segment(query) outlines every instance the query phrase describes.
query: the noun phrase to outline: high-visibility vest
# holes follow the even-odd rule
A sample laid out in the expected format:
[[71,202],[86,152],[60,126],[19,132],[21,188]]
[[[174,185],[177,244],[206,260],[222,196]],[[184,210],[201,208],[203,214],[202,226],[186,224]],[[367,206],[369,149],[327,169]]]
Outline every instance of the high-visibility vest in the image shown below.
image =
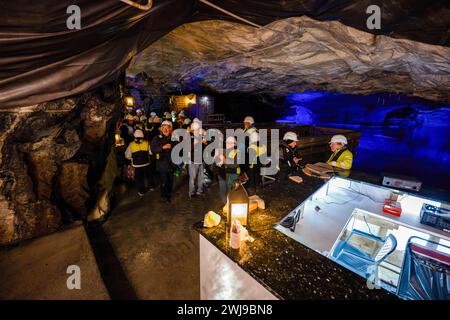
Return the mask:
[[149,164],[150,163],[149,150],[149,145],[148,141],[143,140],[141,143],[137,143],[134,141],[130,143],[130,149],[132,156],[132,165],[135,166],[144,166]]

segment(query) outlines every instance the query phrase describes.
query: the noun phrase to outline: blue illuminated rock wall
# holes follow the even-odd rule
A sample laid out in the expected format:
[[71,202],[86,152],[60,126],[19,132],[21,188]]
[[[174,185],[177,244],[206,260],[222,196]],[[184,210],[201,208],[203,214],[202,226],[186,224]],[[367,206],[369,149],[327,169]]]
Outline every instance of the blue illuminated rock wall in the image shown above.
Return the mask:
[[443,188],[450,190],[450,106],[415,98],[389,94],[359,95],[351,95],[320,92],[291,93],[285,100],[285,107],[286,113],[277,121],[282,122],[295,122],[301,124],[311,124],[360,130],[362,134],[359,146],[355,151],[356,155],[354,168],[378,174],[385,172],[390,172],[417,177],[426,184]]

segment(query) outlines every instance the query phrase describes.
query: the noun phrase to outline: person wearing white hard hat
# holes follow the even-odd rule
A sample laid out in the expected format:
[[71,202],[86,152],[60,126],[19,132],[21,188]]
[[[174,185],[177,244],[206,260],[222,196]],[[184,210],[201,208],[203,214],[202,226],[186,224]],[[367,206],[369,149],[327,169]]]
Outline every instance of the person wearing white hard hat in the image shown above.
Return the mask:
[[166,111],[167,112],[164,112],[163,116],[163,120],[171,120],[171,115],[170,113]]
[[[256,186],[258,182],[256,178],[259,178],[259,173],[255,172],[259,171],[259,167],[257,163],[249,163],[251,162],[255,162],[255,153],[258,149],[258,145],[259,135],[256,127],[255,126],[255,122],[253,116],[246,116],[243,121],[244,125],[245,143],[246,161],[247,161],[246,165],[243,165],[242,168],[245,173],[250,179],[247,189],[248,193],[256,193]],[[240,150],[243,146],[239,146]],[[257,169],[255,171],[252,169]],[[255,151],[254,153],[252,149]]]
[[348,148],[348,143],[347,138],[343,135],[334,135],[331,139],[329,143],[332,154],[328,159],[327,163],[335,167],[342,169],[350,170],[352,168],[353,156],[352,152]]
[[123,138],[126,144],[129,144],[134,139],[133,136],[135,130],[134,125],[134,119],[133,115],[129,114],[127,114],[124,118],[121,124],[119,129],[121,137],[122,138]]
[[186,120],[185,118],[181,127],[182,128],[187,130],[190,131],[191,125],[191,120],[188,118],[186,118]]
[[145,126],[146,135],[150,142],[151,141],[152,141],[154,137],[158,135],[160,126],[161,119],[159,118],[155,112],[151,112],[147,122]]
[[289,175],[293,175],[297,174],[300,168],[300,161],[303,159],[300,155],[299,149],[297,147],[298,137],[295,132],[289,131],[284,134],[282,142],[280,144],[280,151],[281,165],[280,170],[285,174]]
[[189,160],[188,164],[189,180],[189,198],[191,198],[203,195],[204,177],[204,172],[203,153],[204,149],[207,144],[206,140],[202,133],[201,123],[197,122],[191,123],[191,133],[189,134],[190,144]]
[[223,204],[227,204],[227,199],[228,191],[230,188],[239,177],[241,170],[239,165],[237,165],[237,154],[238,156],[237,143],[235,136],[229,136],[225,141],[225,149],[217,149],[215,152],[215,162],[213,168],[213,173],[217,176],[218,180],[219,188],[219,194]]
[[163,202],[170,203],[171,201],[171,197],[173,186],[173,176],[175,165],[171,159],[171,153],[172,149],[175,144],[172,140],[172,121],[166,120],[161,123],[160,129],[161,133],[152,140],[151,147],[152,152],[155,156],[156,160],[156,170],[159,172],[161,180],[161,198]]
[[144,134],[142,130],[136,130],[134,133],[134,138],[135,140],[131,142],[125,152],[125,157],[132,162],[131,163],[135,170],[135,177],[138,189],[138,195],[143,196],[147,190],[146,183],[146,178],[148,181],[149,187],[152,191],[155,187],[154,177],[150,169],[150,147],[148,142],[144,138]]

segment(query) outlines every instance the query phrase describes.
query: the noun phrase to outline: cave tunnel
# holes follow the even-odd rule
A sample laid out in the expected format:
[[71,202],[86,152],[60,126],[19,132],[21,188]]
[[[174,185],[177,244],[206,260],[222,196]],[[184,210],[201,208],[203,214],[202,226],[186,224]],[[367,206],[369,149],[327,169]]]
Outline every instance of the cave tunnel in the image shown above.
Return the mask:
[[[112,0],[40,1],[17,0],[0,4],[0,300],[349,300],[450,300],[450,49],[448,22],[450,8],[446,1],[346,1],[164,0],[144,1]],[[170,305],[178,315],[200,315],[206,310]],[[266,303],[257,312],[268,312]]]

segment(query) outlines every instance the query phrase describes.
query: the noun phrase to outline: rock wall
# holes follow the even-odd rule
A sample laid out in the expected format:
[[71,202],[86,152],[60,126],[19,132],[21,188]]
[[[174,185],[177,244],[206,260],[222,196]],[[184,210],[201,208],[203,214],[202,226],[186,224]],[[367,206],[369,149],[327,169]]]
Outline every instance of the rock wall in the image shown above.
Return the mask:
[[24,108],[20,108],[0,113],[0,245],[7,244],[49,233],[76,219],[85,219],[101,191],[97,183],[105,167],[105,160],[110,152],[113,141],[114,125],[120,113],[120,98],[114,92],[105,98],[104,90]]
[[204,21],[182,25],[150,46],[140,54],[134,57],[129,69],[131,75],[144,70],[152,77],[157,87],[166,87],[168,91],[187,90],[209,90],[223,93],[236,91],[256,94],[262,92],[276,96],[283,96],[291,92],[320,91],[355,94],[367,94],[384,92],[415,96],[437,101],[450,102],[450,48],[402,39],[395,39],[388,36],[377,36],[344,25],[337,21],[318,21],[304,16],[278,20],[259,29],[245,25],[217,20]]

